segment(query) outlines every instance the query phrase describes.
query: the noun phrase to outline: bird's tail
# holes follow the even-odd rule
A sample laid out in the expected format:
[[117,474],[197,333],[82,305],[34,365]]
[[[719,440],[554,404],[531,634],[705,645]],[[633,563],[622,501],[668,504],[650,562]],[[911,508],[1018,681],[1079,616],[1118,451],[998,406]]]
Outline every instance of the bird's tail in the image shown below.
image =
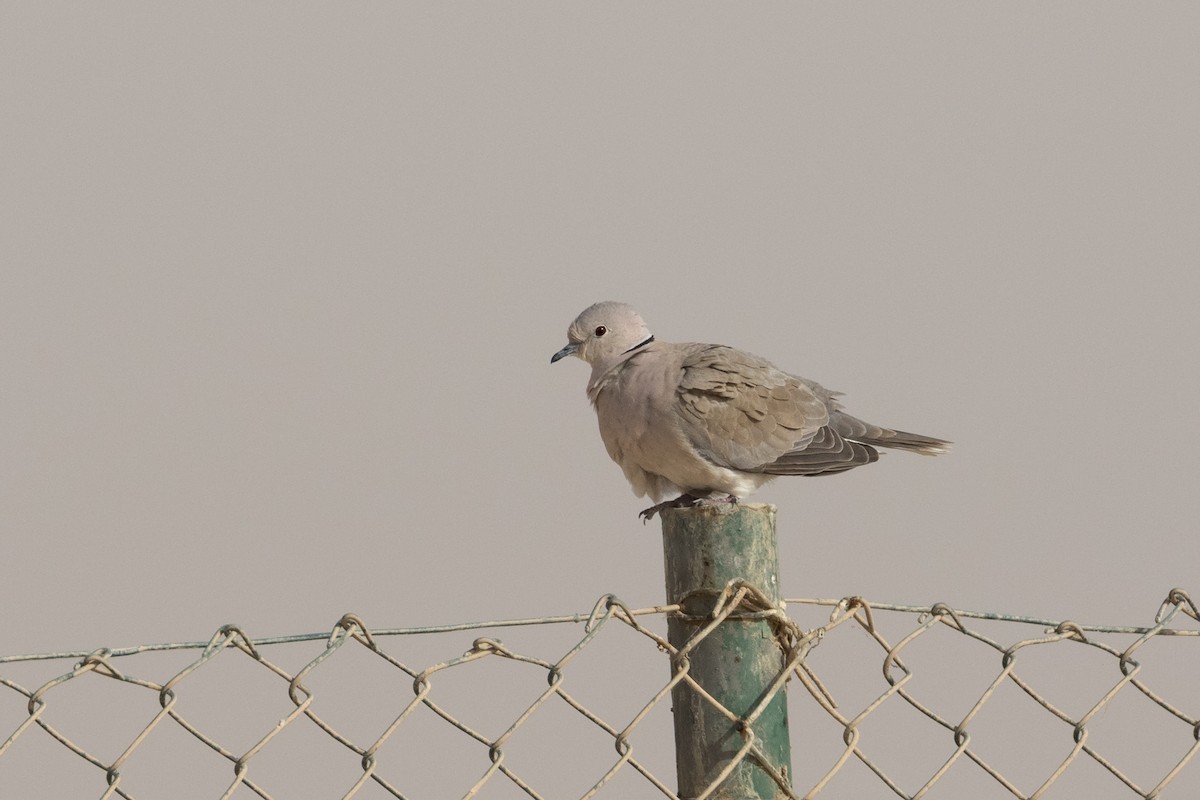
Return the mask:
[[839,411],[831,415],[830,424],[843,438],[875,446],[903,450],[929,456],[943,454],[949,451],[952,443],[946,440],[899,430],[890,429],[870,424]]
[[885,429],[880,437],[866,440],[866,443],[884,447],[904,450],[930,456],[943,454],[949,451],[952,443],[938,438],[902,431]]

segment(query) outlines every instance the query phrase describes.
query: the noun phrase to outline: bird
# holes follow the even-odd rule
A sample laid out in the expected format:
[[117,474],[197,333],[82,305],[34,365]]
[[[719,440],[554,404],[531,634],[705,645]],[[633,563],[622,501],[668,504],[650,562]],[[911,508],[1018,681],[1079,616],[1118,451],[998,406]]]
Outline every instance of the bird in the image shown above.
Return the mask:
[[667,508],[737,503],[777,476],[834,475],[879,460],[879,448],[890,448],[928,455],[947,453],[951,441],[870,424],[845,412],[838,398],[842,395],[808,379],[784,372],[762,357],[725,345],[658,342],[636,309],[625,303],[606,301],[590,305],[568,326],[567,343],[551,357],[551,364],[572,355],[592,366],[586,392],[596,412],[601,437],[609,456],[620,466],[636,497],[649,496],[656,504],[639,513],[644,523]]

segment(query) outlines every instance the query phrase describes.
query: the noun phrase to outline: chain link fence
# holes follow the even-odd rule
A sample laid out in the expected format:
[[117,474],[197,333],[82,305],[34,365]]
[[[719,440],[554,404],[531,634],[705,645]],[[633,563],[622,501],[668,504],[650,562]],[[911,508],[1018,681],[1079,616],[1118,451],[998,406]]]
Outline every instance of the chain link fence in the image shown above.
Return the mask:
[[[352,613],[341,618],[329,633],[254,639],[236,626],[224,626],[207,641],[0,658],[0,797],[390,797],[411,800],[427,797],[676,797],[670,713],[671,689],[682,682],[703,691],[689,675],[689,653],[720,625],[732,619],[768,620],[780,647],[782,669],[757,706],[741,717],[718,708],[742,734],[742,745],[699,798],[711,797],[741,762],[761,760],[752,722],[778,692],[788,691],[794,773],[773,775],[785,797],[1089,797],[1200,797],[1200,613],[1186,592],[1173,589],[1146,627],[1096,626],[951,609],[872,603],[860,598],[791,600],[773,609],[752,586],[733,581],[718,595],[684,647],[672,647],[665,634],[667,616],[681,614],[680,605],[632,609],[612,595],[601,598],[589,614],[388,630],[373,629]],[[477,633],[504,628],[509,643]]]

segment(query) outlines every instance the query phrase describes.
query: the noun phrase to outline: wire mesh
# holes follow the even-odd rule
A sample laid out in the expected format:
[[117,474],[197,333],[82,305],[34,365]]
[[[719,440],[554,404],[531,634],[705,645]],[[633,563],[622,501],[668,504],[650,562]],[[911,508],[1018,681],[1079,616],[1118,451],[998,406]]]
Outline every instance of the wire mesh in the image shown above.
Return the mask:
[[[209,641],[0,657],[0,795],[14,761],[43,783],[35,796],[50,796],[68,766],[47,754],[63,753],[100,798],[177,796],[198,780],[184,765],[165,769],[156,786],[148,777],[157,759],[216,759],[225,765],[224,778],[206,796],[280,798],[279,763],[298,770],[303,737],[328,745],[321,758],[338,769],[314,768],[341,781],[335,791],[311,781],[306,796],[375,797],[478,796],[674,797],[675,776],[664,746],[672,687],[690,679],[688,653],[718,625],[745,618],[769,619],[781,651],[781,670],[756,707],[740,716],[721,708],[744,743],[696,800],[714,796],[741,760],[761,760],[753,719],[789,682],[795,765],[791,783],[774,771],[781,797],[891,796],[982,796],[980,778],[997,797],[1097,796],[1080,781],[1131,797],[1198,796],[1200,705],[1196,674],[1200,613],[1185,591],[1172,589],[1147,627],[1094,626],[952,609],[941,603],[926,608],[867,602],[861,598],[789,600],[773,609],[753,587],[734,581],[712,600],[712,610],[685,646],[674,648],[664,635],[665,619],[681,606],[630,608],[613,595],[602,597],[589,614],[375,631],[354,614],[344,615],[328,633],[253,639],[235,625],[222,626]],[[427,634],[451,635],[522,626],[552,626],[567,633],[554,658],[522,651],[481,635],[461,654],[427,660],[417,641]],[[137,722],[120,724],[86,702],[103,686],[123,688],[118,705]],[[579,741],[578,752],[521,749],[539,725],[548,741]],[[188,657],[186,664],[154,678],[146,677],[155,651]],[[29,689],[12,677],[19,669],[33,675],[66,660],[73,666]],[[557,783],[543,767],[550,757],[569,768],[575,787]],[[379,680],[389,688],[323,705],[321,701]],[[517,670],[493,686],[478,668],[502,663]],[[295,672],[280,664],[297,644],[311,648]],[[223,705],[232,717],[256,720],[235,733],[218,717]],[[1115,735],[1130,728],[1127,705],[1140,713],[1133,745]],[[458,676],[478,694],[465,706],[452,690]],[[233,679],[219,671],[233,658],[254,669]],[[1042,627],[1034,636],[1012,636],[1015,625]],[[437,791],[416,785],[415,774],[433,776]],[[356,704],[373,722],[338,712]],[[579,666],[599,650],[602,670]],[[237,696],[229,679],[253,688]],[[1158,672],[1146,666],[1152,643]],[[209,700],[188,705],[189,692]],[[638,665],[631,651],[652,657]]]

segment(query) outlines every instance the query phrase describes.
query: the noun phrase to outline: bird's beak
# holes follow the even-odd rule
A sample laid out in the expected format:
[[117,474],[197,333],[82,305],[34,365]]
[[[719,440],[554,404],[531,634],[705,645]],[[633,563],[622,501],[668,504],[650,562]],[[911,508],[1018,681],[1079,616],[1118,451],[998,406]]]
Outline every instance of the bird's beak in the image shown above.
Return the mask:
[[565,357],[575,354],[579,348],[578,343],[569,343],[552,356],[550,362],[554,363]]

